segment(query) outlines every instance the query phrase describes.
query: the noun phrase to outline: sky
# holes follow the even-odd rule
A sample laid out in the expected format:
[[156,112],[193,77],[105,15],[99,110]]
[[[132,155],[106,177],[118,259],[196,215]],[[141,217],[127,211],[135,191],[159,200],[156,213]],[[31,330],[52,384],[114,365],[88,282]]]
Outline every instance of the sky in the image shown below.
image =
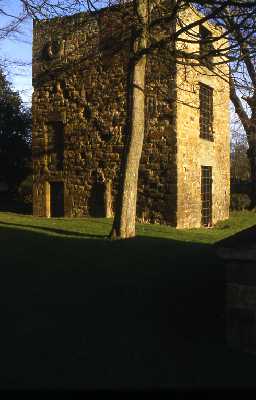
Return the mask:
[[[28,20],[22,25],[22,29],[20,33],[8,39],[0,40],[0,58],[5,58],[12,62],[5,70],[8,80],[12,83],[12,87],[19,92],[25,105],[31,106],[31,99],[33,90],[32,85],[32,20]],[[20,10],[21,5],[20,0],[0,0],[0,9],[2,9],[10,14],[17,15]],[[9,20],[1,15],[0,18],[0,26]],[[24,66],[19,66],[23,63],[27,64]],[[234,115],[232,110],[231,115]]]
[[[24,102],[31,106],[31,98],[33,89],[32,86],[32,66],[31,68],[32,60],[32,20],[28,20],[22,24],[22,31],[14,36],[4,40],[0,40],[0,58],[5,58],[11,61],[12,65],[9,65],[6,71],[8,74],[8,79],[12,84],[14,89],[19,91]],[[21,10],[21,4],[20,0],[0,0],[0,27],[8,21],[8,17],[4,17],[1,12],[1,9],[12,15],[18,15]],[[16,65],[20,65],[20,63],[26,63],[27,65],[22,67]],[[58,0],[54,1],[58,4]]]
[[8,73],[8,80],[12,83],[12,87],[16,90],[19,91],[22,98],[25,103],[31,103],[32,87],[31,67],[32,49],[32,45],[26,44],[19,41],[11,41],[9,40],[5,43],[0,45],[0,49],[2,56],[7,58],[16,63],[16,61],[20,62],[21,61],[30,64],[26,66],[12,65],[7,67]]
[[[19,91],[23,100],[27,105],[31,104],[32,86],[32,81],[31,74],[32,70],[31,66],[32,58],[32,20],[25,22],[22,27],[22,31],[11,38],[0,41],[0,55],[2,59],[8,59],[11,63],[5,70],[8,80],[11,82],[14,89]],[[19,0],[0,0],[0,6],[3,10],[16,15],[20,9],[20,4]],[[0,26],[9,20],[1,15]],[[21,67],[19,63],[26,63],[27,65]]]

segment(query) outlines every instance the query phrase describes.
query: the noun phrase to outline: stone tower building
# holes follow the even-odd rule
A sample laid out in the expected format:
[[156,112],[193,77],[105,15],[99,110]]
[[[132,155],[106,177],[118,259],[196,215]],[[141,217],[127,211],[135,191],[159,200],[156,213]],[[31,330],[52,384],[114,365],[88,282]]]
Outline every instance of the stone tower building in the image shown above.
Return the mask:
[[[115,208],[119,169],[126,136],[126,121],[129,81],[130,7],[103,9],[95,14],[81,14],[34,23],[33,60],[33,163],[34,167],[33,210],[35,216],[53,217],[64,216],[110,216]],[[145,110],[146,114],[144,147],[140,164],[137,207],[137,216],[140,221],[167,223],[182,228],[208,226],[229,217],[230,178],[229,151],[229,85],[214,72],[209,58],[201,66],[193,67],[176,63],[166,48],[156,50],[150,54],[147,61]],[[215,35],[218,28],[206,24],[201,30],[200,35]],[[191,9],[184,14],[184,19],[198,18]],[[228,69],[224,64],[222,70]]]

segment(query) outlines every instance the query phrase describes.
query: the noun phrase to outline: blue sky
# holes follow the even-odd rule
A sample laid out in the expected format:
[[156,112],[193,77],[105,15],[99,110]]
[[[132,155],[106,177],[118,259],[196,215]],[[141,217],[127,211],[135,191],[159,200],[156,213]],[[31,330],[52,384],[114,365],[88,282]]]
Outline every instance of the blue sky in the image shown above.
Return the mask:
[[[14,89],[19,91],[25,104],[31,105],[31,97],[33,89],[32,86],[32,70],[31,66],[32,60],[32,20],[28,20],[22,26],[21,32],[12,37],[7,40],[0,41],[0,58],[6,58],[14,64],[7,67],[8,79],[11,82]],[[15,15],[20,11],[20,0],[0,0],[0,7],[6,11]],[[2,15],[0,18],[0,27],[7,20]],[[17,65],[16,61],[28,64],[22,67]]]
[[[24,102],[29,103],[31,102],[32,86],[31,71],[32,49],[32,20],[25,22],[22,27],[22,31],[18,34],[7,39],[0,41],[0,52],[1,58],[6,58],[11,61],[11,65],[7,66],[8,79],[12,84],[14,89],[18,90],[20,93]],[[19,0],[1,0],[1,8],[10,13],[17,15],[20,9],[20,4]],[[8,20],[2,16],[0,26]],[[20,62],[30,64],[24,67],[19,66]],[[16,61],[18,62],[18,66],[17,66]]]
[[[21,32],[12,37],[7,40],[0,40],[0,58],[6,58],[12,62],[14,66],[9,65],[7,69],[9,81],[12,83],[14,89],[18,90],[20,93],[24,102],[31,104],[32,86],[32,70],[31,66],[32,60],[32,20],[30,19],[23,24]],[[18,15],[21,10],[21,4],[20,0],[0,0],[0,8],[12,15]],[[9,19],[0,15],[0,27]],[[25,67],[17,66],[20,62],[30,64]],[[58,4],[58,0],[54,1]],[[15,61],[19,63],[15,65]]]

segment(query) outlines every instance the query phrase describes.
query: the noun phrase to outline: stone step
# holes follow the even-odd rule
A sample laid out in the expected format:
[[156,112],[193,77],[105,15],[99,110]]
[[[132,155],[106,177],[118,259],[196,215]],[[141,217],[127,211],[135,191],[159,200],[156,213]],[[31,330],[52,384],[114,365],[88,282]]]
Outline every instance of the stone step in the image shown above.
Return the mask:
[[227,260],[225,263],[225,279],[227,283],[237,283],[243,285],[247,285],[256,286],[256,266],[254,261],[247,261],[249,260],[243,261],[239,260]]
[[217,256],[224,260],[232,260],[243,261],[248,262],[246,261],[251,261],[255,262],[255,267],[256,265],[256,246],[250,246],[252,247],[244,248],[237,248],[217,247],[216,252]]

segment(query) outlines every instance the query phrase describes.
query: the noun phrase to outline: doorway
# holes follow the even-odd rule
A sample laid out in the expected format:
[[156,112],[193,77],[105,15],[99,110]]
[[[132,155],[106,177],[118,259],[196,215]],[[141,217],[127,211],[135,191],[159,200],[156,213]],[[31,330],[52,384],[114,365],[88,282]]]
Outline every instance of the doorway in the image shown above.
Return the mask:
[[63,182],[51,182],[50,185],[50,213],[51,217],[64,217],[64,186]]
[[105,186],[104,182],[95,182],[91,190],[90,196],[88,204],[89,208],[89,215],[93,217],[98,217],[102,218],[106,217],[105,203],[104,198],[105,200]]

